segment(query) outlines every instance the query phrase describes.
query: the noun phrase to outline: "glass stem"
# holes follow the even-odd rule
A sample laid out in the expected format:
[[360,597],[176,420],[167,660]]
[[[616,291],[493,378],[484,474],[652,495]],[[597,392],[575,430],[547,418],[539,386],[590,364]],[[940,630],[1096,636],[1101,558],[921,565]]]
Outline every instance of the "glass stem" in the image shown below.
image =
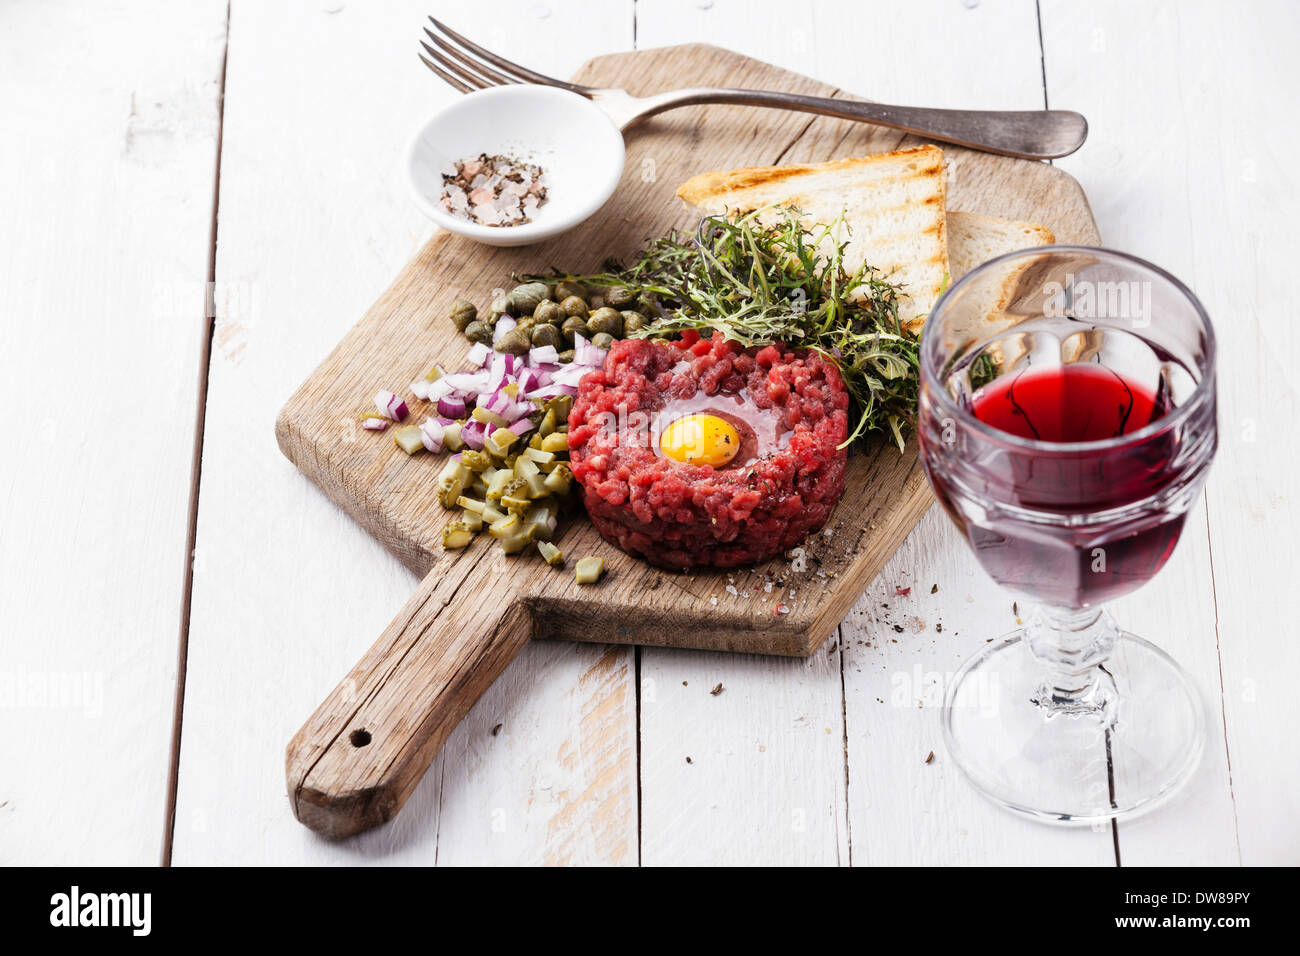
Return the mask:
[[1083,717],[1090,716],[1108,726],[1113,724],[1116,716],[1117,694],[1114,679],[1104,666],[1120,633],[1109,613],[1100,608],[1074,609],[1042,607],[1035,610],[1025,630],[1027,645],[1042,667],[1044,676],[1032,701],[1042,709],[1046,718],[1061,716]]

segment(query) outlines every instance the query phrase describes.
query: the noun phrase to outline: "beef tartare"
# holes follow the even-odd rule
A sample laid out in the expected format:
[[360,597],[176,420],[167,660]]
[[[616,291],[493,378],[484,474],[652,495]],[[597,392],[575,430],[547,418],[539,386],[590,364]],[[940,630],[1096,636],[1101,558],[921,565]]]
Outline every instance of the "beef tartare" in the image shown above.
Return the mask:
[[699,566],[732,567],[768,559],[792,547],[825,524],[844,489],[849,398],[837,369],[815,352],[800,353],[777,346],[746,350],[716,334],[709,340],[688,332],[679,342],[615,341],[602,368],[583,377],[569,420],[570,458],[590,518],[607,541],[658,566],[677,570]]

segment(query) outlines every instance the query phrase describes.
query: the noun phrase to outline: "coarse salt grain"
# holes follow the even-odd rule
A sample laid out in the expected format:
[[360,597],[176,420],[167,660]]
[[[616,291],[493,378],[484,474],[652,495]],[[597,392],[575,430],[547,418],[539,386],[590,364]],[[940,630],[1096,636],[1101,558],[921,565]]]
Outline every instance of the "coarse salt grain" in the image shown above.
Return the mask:
[[440,204],[444,210],[461,219],[487,226],[507,227],[529,222],[548,198],[544,171],[538,166],[522,162],[510,156],[480,154],[477,158],[468,158],[444,165],[441,171],[443,183]]

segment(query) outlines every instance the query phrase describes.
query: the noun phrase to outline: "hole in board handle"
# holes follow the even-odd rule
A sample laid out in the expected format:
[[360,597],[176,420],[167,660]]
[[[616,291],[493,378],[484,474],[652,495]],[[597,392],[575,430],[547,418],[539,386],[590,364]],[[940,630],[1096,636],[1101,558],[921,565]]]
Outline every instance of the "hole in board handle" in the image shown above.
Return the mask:
[[369,744],[372,738],[370,733],[364,729],[359,729],[351,732],[349,736],[349,740],[354,747],[360,748]]

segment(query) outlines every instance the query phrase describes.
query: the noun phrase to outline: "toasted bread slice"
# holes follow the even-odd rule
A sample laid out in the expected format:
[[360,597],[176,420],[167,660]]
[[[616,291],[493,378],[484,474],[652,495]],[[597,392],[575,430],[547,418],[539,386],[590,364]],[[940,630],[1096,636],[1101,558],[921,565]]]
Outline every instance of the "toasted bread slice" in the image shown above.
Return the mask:
[[753,167],[699,174],[681,186],[676,193],[684,202],[705,212],[745,212],[771,205],[795,205],[809,222],[829,222],[844,212],[849,231],[844,267],[854,272],[864,261],[884,273],[900,288],[900,317],[909,328],[918,328],[943,290],[949,273],[946,217],[946,178],[942,150],[926,145],[879,155],[804,165]]
[[982,263],[1005,253],[1021,249],[1053,244],[1055,240],[1054,234],[1045,227],[1037,224],[1008,220],[966,212],[948,211],[947,219],[949,262],[952,280],[956,280]]

